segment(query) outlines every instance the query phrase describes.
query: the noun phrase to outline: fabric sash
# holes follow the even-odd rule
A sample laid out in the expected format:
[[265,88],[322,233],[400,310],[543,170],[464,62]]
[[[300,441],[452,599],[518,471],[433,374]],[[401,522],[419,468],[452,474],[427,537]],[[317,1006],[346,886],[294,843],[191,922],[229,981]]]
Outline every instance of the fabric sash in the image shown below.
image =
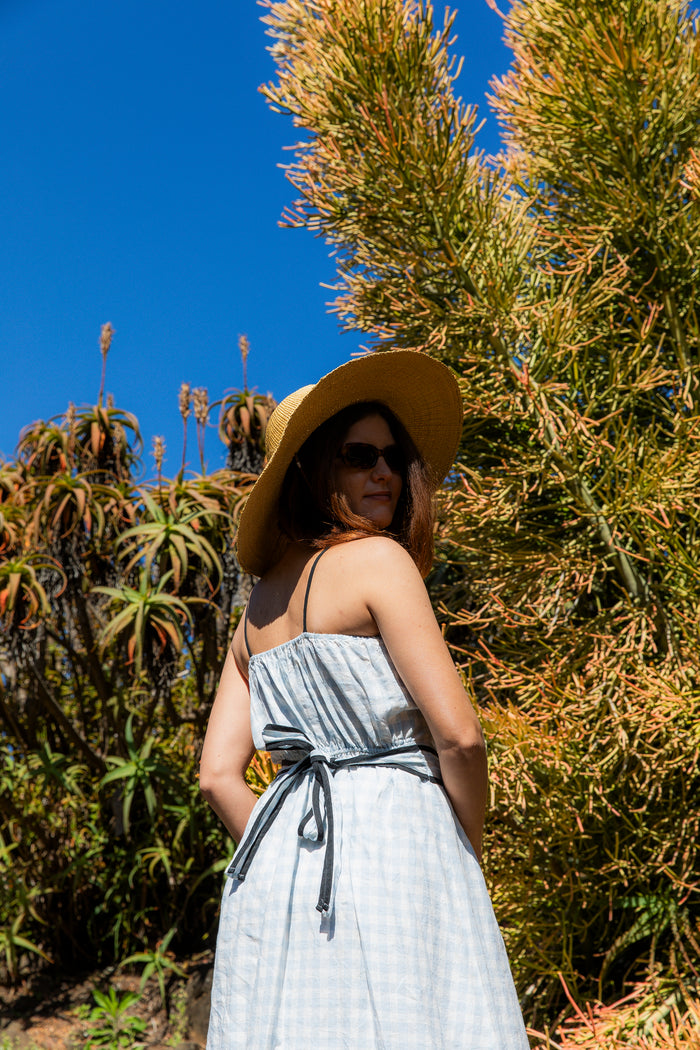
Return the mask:
[[317,747],[297,728],[269,723],[263,730],[263,739],[268,750],[290,757],[265,793],[253,824],[246,832],[226,874],[238,881],[244,881],[254,857],[288,795],[309,772],[314,778],[311,806],[300,822],[297,831],[299,838],[326,844],[320,890],[316,909],[323,914],[328,914],[333,899],[334,845],[334,821],[332,776],[337,770],[361,766],[387,767],[403,770],[425,781],[442,783],[440,776],[435,773],[439,768],[436,749],[416,744],[400,746],[379,752],[366,752],[343,758],[333,758]]

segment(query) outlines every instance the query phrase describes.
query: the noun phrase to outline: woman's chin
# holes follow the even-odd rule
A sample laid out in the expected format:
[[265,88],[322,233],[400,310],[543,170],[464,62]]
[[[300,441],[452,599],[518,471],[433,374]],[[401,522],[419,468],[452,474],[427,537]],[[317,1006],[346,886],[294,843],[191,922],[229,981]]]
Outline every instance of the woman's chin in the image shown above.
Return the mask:
[[392,523],[393,516],[387,507],[387,510],[381,509],[376,509],[372,512],[363,515],[377,528],[383,530],[389,529]]

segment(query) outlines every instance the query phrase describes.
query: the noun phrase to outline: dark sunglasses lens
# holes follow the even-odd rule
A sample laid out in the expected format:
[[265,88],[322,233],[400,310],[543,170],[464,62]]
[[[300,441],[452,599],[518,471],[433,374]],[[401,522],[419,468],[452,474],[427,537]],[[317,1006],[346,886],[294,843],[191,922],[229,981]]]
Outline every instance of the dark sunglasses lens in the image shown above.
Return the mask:
[[396,446],[389,446],[383,450],[379,450],[373,445],[366,443],[348,443],[343,450],[342,457],[347,465],[352,468],[366,470],[374,468],[381,454],[390,470],[395,473],[400,472],[403,466],[403,459],[400,449]]
[[371,469],[376,464],[378,457],[378,451],[372,444],[358,443],[349,443],[344,448],[343,453],[343,457],[347,465],[352,468],[359,469]]
[[398,446],[393,445],[386,448],[383,452],[383,456],[388,467],[394,473],[399,473],[402,471],[404,464],[402,453]]

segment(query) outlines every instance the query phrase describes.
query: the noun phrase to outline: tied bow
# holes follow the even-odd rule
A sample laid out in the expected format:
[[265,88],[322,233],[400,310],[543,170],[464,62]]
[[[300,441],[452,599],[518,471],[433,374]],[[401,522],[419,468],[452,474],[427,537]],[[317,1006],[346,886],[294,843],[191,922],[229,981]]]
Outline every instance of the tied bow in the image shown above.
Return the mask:
[[[251,827],[246,833],[227,871],[228,875],[239,881],[244,881],[253,859],[286,798],[302,777],[310,771],[314,777],[311,806],[299,823],[297,833],[300,838],[326,844],[321,883],[316,909],[323,914],[329,913],[332,898],[334,861],[334,822],[331,774],[339,769],[360,766],[385,766],[404,770],[426,781],[441,783],[441,778],[432,771],[438,769],[435,749],[417,745],[406,745],[375,753],[365,752],[345,758],[332,758],[312,743],[299,729],[269,723],[263,729],[263,738],[267,749],[289,754],[292,764],[284,766],[264,795],[262,804]],[[306,831],[312,820],[315,824],[311,831]],[[322,813],[321,796],[324,804]]]

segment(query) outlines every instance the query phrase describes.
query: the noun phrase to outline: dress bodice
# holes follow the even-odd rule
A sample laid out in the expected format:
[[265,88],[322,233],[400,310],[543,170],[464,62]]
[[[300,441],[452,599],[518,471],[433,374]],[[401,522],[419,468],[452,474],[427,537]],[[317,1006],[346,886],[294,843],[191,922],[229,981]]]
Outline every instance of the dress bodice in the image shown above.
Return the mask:
[[255,746],[264,749],[263,728],[270,723],[295,726],[331,757],[386,750],[405,745],[434,746],[424,719],[400,678],[380,637],[303,632],[295,638],[274,648],[251,656],[249,664],[252,733]]

